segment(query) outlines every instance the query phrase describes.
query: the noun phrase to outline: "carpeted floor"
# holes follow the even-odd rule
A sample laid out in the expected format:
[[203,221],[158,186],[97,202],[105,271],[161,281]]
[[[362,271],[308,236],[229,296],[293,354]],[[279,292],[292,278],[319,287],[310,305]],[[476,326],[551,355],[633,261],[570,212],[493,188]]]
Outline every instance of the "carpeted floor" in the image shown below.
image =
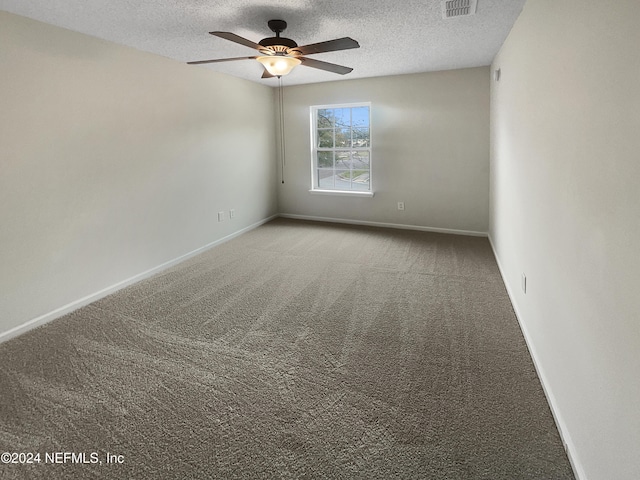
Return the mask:
[[40,328],[0,345],[0,452],[40,452],[40,464],[0,464],[0,478],[167,478],[488,479],[573,479],[573,475],[487,240],[482,238],[306,222],[278,219],[145,281],[125,289]]

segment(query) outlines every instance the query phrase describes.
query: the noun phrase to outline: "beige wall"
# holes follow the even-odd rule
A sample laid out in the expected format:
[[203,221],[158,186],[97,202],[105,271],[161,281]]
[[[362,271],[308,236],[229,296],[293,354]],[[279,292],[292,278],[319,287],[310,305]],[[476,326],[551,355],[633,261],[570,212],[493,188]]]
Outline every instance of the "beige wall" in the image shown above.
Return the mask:
[[[468,69],[420,74],[330,82],[319,84],[284,87],[286,133],[285,184],[279,187],[279,205],[281,213],[477,232],[488,232],[489,120],[489,68],[484,67]],[[373,181],[375,194],[374,198],[359,198],[310,194],[310,106],[354,102],[372,102]],[[405,201],[405,211],[397,211],[398,201]]]
[[[640,237],[640,54],[639,1],[623,0],[617,2],[529,0],[492,66],[502,72],[500,83],[492,82],[491,226],[489,232],[520,319],[524,327],[576,467],[583,480],[631,480],[640,478],[640,251],[637,244]],[[526,272],[528,283],[526,295],[520,287],[521,273]]]
[[[127,48],[6,13],[0,12],[0,259],[0,335],[17,327],[224,237],[277,213],[272,89]],[[237,217],[218,224],[216,213],[234,208]]]

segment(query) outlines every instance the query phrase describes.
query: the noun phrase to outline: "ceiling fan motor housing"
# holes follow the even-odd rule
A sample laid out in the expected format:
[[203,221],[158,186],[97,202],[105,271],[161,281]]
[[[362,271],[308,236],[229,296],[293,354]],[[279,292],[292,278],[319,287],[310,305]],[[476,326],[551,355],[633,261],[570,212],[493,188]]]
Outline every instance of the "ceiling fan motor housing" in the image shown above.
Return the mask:
[[266,47],[283,46],[289,48],[294,48],[298,46],[296,42],[291,39],[286,38],[282,37],[271,37],[260,40],[259,45]]

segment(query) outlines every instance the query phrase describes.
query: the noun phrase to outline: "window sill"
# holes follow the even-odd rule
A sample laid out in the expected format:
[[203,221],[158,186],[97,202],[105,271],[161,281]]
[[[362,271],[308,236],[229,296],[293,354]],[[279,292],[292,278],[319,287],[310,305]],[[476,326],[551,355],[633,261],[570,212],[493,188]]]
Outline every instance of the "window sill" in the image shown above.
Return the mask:
[[323,195],[343,196],[358,197],[369,197],[369,198],[374,196],[374,192],[366,191],[357,191],[335,190],[326,190],[312,189],[308,192],[312,194]]

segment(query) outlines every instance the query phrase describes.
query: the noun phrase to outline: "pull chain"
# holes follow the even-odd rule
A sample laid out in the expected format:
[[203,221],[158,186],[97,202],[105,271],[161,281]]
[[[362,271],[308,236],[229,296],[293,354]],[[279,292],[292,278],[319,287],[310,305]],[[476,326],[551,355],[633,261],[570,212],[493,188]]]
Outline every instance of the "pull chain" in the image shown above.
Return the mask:
[[282,81],[282,76],[278,76],[279,86],[279,103],[280,125],[280,135],[281,157],[281,183],[284,184],[285,154],[285,130],[284,107],[284,103]]

